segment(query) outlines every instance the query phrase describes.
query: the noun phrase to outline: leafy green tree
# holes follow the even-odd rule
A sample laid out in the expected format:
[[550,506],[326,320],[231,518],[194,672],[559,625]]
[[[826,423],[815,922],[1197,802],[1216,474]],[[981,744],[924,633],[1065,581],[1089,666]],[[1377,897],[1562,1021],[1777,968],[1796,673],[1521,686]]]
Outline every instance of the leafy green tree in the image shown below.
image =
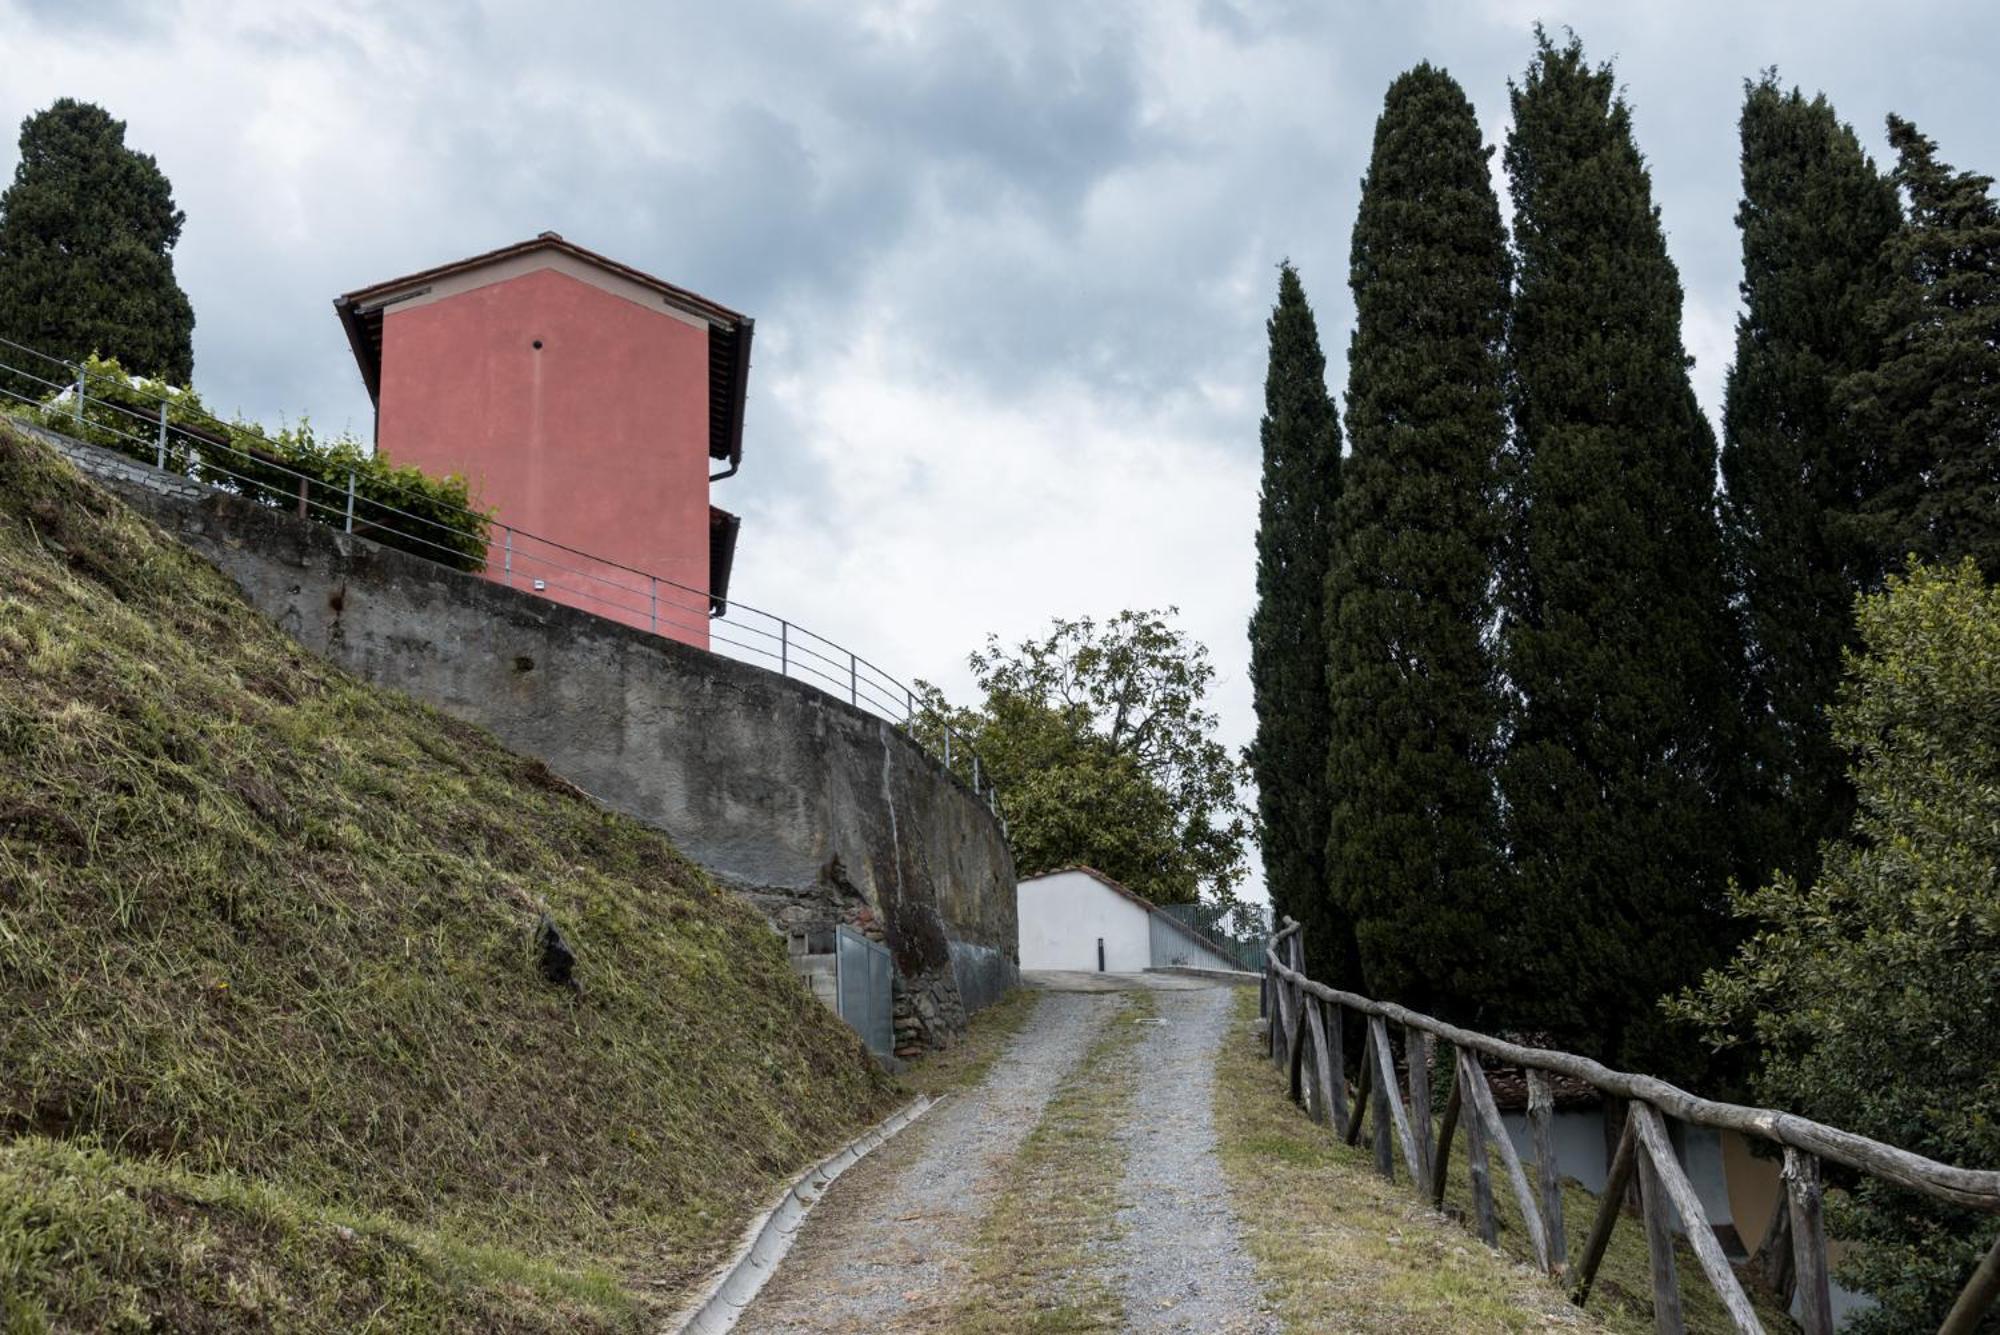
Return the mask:
[[1426,63],[1399,77],[1388,90],[1352,240],[1351,282],[1358,318],[1348,359],[1347,430],[1350,449],[1335,510],[1333,563],[1328,582],[1331,838],[1327,860],[1335,898],[1353,920],[1367,989],[1420,1008],[1467,1017],[1511,963],[1493,957],[1490,927],[1500,904],[1498,815],[1491,781],[1501,714],[1487,632],[1495,617],[1491,589],[1501,529],[1497,468],[1506,433],[1502,353],[1509,299],[1510,259],[1476,113],[1457,82]]
[[[1205,649],[1173,624],[1173,610],[1122,612],[1107,620],[1055,618],[1048,634],[1005,649],[995,637],[968,658],[984,700],[976,708],[952,709],[935,686],[921,683],[925,709],[914,731],[935,749],[941,749],[937,720],[949,720],[959,736],[970,739],[999,797],[1019,873],[1030,875],[1073,864],[1088,864],[1159,904],[1230,899],[1243,874],[1248,830],[1239,795],[1242,769],[1214,735],[1218,721],[1204,703],[1214,672]],[[961,774],[970,762],[954,757]]]
[[1730,948],[1714,929],[1731,869],[1731,830],[1723,810],[1737,729],[1730,722],[1740,686],[1715,507],[1715,441],[1692,393],[1680,331],[1681,293],[1626,107],[1608,66],[1590,67],[1574,37],[1560,49],[1538,30],[1538,51],[1523,82],[1511,88],[1514,125],[1504,154],[1514,196],[1517,286],[1509,340],[1512,440],[1509,550],[1503,563],[1503,668],[1513,695],[1510,744],[1499,775],[1515,875],[1507,916],[1520,982],[1498,1018],[1638,1068],[1683,1074],[1700,1053],[1668,1032],[1657,1001],[1698,977]]
[[[1917,566],[1859,602],[1860,644],[1833,715],[1834,735],[1851,759],[1859,810],[1849,838],[1827,845],[1816,882],[1781,875],[1764,888],[1735,896],[1735,909],[1758,929],[1734,960],[1680,1000],[1677,1010],[1706,1024],[1717,1044],[1754,1041],[1761,1058],[1758,1095],[1771,1103],[1945,1161],[1980,1167],[2000,1162],[2000,1051],[1990,1039],[2000,1028],[2000,595],[1969,560],[1952,569]],[[1881,1307],[1858,1316],[1851,1330],[1868,1334],[1936,1329],[1993,1233],[1992,1216],[1953,1209],[1865,1180],[1845,1198],[1833,1197],[1833,1229],[1852,1245],[1840,1271],[1843,1282],[1873,1294]]]
[[1257,604],[1250,621],[1250,671],[1258,729],[1246,756],[1258,790],[1259,840],[1273,912],[1302,922],[1309,965],[1321,976],[1353,976],[1353,929],[1331,900],[1326,866],[1329,808],[1326,784],[1330,715],[1326,676],[1325,579],[1333,549],[1334,504],[1340,489],[1341,443],[1338,417],[1325,385],[1325,363],[1313,313],[1296,271],[1288,262],[1280,267],[1278,301],[1268,322],[1269,356],[1261,427],[1262,483],[1257,541]]
[[[94,353],[116,359],[136,374],[185,385],[192,379],[192,310],[174,275],[171,253],[179,238],[185,215],[175,206],[169,182],[152,157],[125,147],[125,125],[97,106],[65,98],[23,121],[15,180],[0,198],[0,335],[56,357],[79,361]],[[50,380],[52,367],[24,368]]]
[[1887,244],[1893,280],[1870,325],[1880,341],[1878,364],[1851,377],[1844,386],[1859,429],[1871,441],[1874,457],[1861,519],[1883,569],[1895,569],[1907,553],[1933,560],[1976,559],[1989,578],[2000,577],[2000,206],[1990,194],[1991,176],[1957,172],[1937,158],[1935,144],[1906,120],[1888,118],[1889,139],[1899,154],[1894,179],[1908,198],[1907,222]]
[[1781,91],[1773,73],[1748,86],[1741,122],[1743,197],[1736,220],[1742,233],[1744,303],[1727,383],[1721,465],[1727,489],[1724,519],[1735,581],[1742,595],[1754,702],[1763,817],[1749,832],[1763,859],[1753,870],[1760,878],[1775,866],[1809,880],[1820,842],[1846,830],[1853,800],[1826,718],[1840,679],[1842,650],[1852,642],[1852,600],[1880,580],[1879,557],[1857,534],[1856,517],[1867,493],[1869,453],[1835,392],[1844,378],[1873,368],[1876,351],[1870,313],[1884,295],[1889,271],[1882,251],[1902,217],[1893,184],[1879,172],[1825,98]]

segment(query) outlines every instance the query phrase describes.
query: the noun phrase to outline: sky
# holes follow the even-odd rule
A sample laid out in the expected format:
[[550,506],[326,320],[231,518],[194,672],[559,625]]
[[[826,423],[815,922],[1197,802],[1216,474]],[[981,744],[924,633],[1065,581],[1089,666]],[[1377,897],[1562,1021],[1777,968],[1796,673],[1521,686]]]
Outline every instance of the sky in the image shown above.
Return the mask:
[[1247,677],[1266,329],[1281,259],[1300,267],[1339,395],[1352,312],[1345,279],[1349,234],[1383,91],[1400,71],[1428,59],[1460,79],[1496,146],[1506,135],[1508,82],[1526,68],[1535,24],[1574,29],[1592,59],[1612,62],[1628,99],[1686,294],[1684,333],[1702,403],[1717,415],[1738,306],[1737,121],[1744,80],[1766,68],[1829,99],[1881,157],[1885,112],[1911,117],[1958,167],[2000,172],[1989,72],[2000,51],[2000,7],[1986,3],[1375,1],[1117,0],[568,3],[0,0],[0,122],[11,125],[61,95],[96,101],[128,123],[127,144],[156,156],[188,218],[175,265],[197,313],[195,382],[210,406],[273,424],[307,414],[320,429],[371,430],[370,405],[330,305],[338,293],[552,230],[757,318],[742,469],[714,498],[744,517],[732,594],[851,646],[890,671],[968,693],[965,655],[992,631],[1011,643],[1060,616],[1171,606],[1212,655],[1223,739],[1240,746],[1255,729]]

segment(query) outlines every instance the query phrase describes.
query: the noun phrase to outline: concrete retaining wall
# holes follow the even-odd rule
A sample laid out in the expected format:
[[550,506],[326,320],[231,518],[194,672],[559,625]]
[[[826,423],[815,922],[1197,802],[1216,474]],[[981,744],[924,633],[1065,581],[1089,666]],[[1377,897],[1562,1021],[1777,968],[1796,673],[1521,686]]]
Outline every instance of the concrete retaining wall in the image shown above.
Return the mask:
[[[890,724],[800,682],[516,591],[190,482],[98,448],[36,431],[234,579],[253,605],[306,646],[373,682],[403,690],[494,733],[607,804],[669,834],[683,852],[763,906],[781,930],[797,933],[846,921],[885,941],[898,968],[898,1046],[946,1042],[1013,974],[1016,951],[1015,872],[1003,833],[981,799]],[[973,999],[960,996],[953,944],[961,962],[980,960]]]

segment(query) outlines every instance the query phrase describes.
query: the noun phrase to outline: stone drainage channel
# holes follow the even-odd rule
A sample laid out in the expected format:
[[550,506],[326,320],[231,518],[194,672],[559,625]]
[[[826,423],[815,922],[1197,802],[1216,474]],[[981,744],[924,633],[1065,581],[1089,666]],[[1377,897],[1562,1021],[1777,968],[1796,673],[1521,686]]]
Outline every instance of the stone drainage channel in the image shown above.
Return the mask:
[[1080,1240],[1104,1257],[1122,1302],[1124,1330],[1179,1332],[1275,1332],[1278,1327],[1259,1288],[1229,1205],[1215,1149],[1212,1083],[1216,1053],[1229,1032],[1234,988],[1212,980],[1167,976],[1044,975],[1033,1013],[977,1086],[951,1096],[830,1184],[792,1235],[793,1246],[746,1308],[730,1303],[735,1329],[760,1332],[872,1332],[948,1330],[951,1313],[971,1280],[978,1230],[1005,1188],[1008,1168],[1064,1082],[1126,1003],[1116,989],[1141,986],[1153,992],[1154,1022],[1144,1026],[1132,1054],[1136,1083],[1127,1113],[1114,1135],[1123,1165],[1115,1237]]

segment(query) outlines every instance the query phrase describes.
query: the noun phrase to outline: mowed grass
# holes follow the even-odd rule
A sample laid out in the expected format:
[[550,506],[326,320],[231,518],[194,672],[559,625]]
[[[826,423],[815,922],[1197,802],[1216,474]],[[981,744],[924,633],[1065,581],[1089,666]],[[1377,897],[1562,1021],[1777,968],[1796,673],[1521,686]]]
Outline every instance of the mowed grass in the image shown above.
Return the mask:
[[1056,1093],[1007,1169],[993,1208],[980,1225],[973,1276],[949,1328],[961,1335],[1051,1335],[1122,1330],[1123,1302],[1116,1283],[1119,1195],[1125,1169],[1124,1146],[1115,1133],[1128,1119],[1137,1081],[1134,1050],[1157,1009],[1152,993],[1136,990],[1109,995],[1100,1003],[1118,1008],[1081,1062]]
[[[37,445],[0,428],[0,1015],[0,1297],[6,1330],[519,1328],[636,1327],[699,1275],[778,1180],[885,1110],[895,1092],[847,1029],[796,983],[777,935],[651,831],[603,811],[545,769],[468,726],[316,660],[253,613],[222,578]],[[577,987],[556,987],[537,972],[533,933],[546,912],[575,948]]]
[[[1248,1036],[1258,1000],[1248,989],[1239,1000],[1241,1027],[1222,1053],[1218,1118],[1225,1169],[1255,1257],[1290,1332],[1502,1332],[1564,1329],[1651,1333],[1650,1272],[1641,1222],[1623,1218],[1615,1229],[1587,1311],[1570,1305],[1563,1290],[1533,1269],[1531,1245],[1497,1155],[1491,1161],[1501,1245],[1498,1253],[1418,1199],[1399,1160],[1394,1185],[1376,1176],[1368,1145],[1349,1148],[1287,1099],[1286,1077]],[[1728,1318],[1684,1245],[1677,1249],[1684,1312],[1690,1332],[1730,1331]],[[1452,1149],[1445,1206],[1461,1220],[1472,1215],[1469,1169],[1462,1130]],[[1578,1256],[1596,1209],[1596,1199],[1570,1183],[1565,1189],[1565,1217],[1571,1260]],[[1791,1330],[1790,1320],[1768,1299],[1759,1306],[1768,1330]]]

